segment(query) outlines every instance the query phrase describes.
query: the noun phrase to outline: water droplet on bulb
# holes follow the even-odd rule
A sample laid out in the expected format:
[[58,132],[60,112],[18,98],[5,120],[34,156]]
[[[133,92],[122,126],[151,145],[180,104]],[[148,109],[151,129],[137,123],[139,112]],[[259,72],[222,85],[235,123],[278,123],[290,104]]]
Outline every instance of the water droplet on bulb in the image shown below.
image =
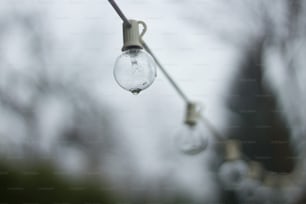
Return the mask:
[[131,89],[130,92],[134,95],[138,95],[141,91],[141,89]]

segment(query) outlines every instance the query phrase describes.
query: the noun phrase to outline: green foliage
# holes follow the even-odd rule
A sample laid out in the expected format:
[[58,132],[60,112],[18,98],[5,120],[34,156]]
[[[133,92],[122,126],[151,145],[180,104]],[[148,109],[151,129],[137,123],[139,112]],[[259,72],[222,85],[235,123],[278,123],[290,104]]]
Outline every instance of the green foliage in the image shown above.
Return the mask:
[[94,204],[101,203],[105,204],[110,203],[114,203],[112,196],[99,185],[91,182],[72,182],[64,179],[55,173],[54,173],[53,169],[47,166],[40,166],[28,168],[24,168],[17,170],[14,168],[9,167],[0,163],[0,203],[67,203]]

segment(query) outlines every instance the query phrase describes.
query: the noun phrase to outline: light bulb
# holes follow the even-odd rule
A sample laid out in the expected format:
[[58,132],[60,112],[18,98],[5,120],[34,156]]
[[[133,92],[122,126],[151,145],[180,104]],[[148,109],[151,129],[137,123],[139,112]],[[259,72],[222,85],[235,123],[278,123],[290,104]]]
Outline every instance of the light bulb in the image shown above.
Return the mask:
[[192,125],[188,124],[184,124],[180,130],[174,135],[174,143],[178,150],[185,154],[192,155],[198,154],[199,153],[206,149],[208,142],[208,137],[205,137],[206,132],[207,133],[205,129],[201,123],[197,123]]
[[143,51],[139,48],[132,48],[124,51],[116,60],[113,74],[116,81],[121,87],[127,90],[136,95],[143,90],[149,87],[153,82],[156,76],[156,67],[155,63],[153,59],[150,55]]
[[257,190],[260,186],[260,181],[248,177],[244,179],[243,179],[240,184],[238,188],[237,189],[239,199],[244,203],[255,203],[255,200],[258,199],[256,195],[256,192]]
[[258,197],[256,196],[256,192],[261,186],[261,179],[263,171],[261,164],[257,162],[253,161],[249,162],[248,163],[248,167],[247,174],[246,178],[242,179],[238,188],[237,187],[238,197],[242,202],[243,203],[258,203]]
[[221,182],[225,189],[230,190],[235,190],[238,188],[242,181],[246,176],[248,168],[247,164],[244,161],[240,160],[234,160],[230,161],[227,161],[222,164],[219,170],[219,177]]
[[257,203],[268,204],[274,204],[285,203],[284,200],[284,196],[285,195],[281,194],[280,189],[279,189],[264,185],[261,185],[256,191],[254,197],[257,198]]

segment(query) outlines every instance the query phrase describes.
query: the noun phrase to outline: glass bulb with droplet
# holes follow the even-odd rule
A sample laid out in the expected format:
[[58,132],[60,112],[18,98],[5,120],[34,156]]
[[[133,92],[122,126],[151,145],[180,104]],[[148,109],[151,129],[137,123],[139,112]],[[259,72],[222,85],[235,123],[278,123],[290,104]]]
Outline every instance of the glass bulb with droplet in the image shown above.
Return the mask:
[[204,126],[200,123],[189,125],[191,124],[184,124],[173,137],[173,141],[177,149],[181,152],[188,155],[194,155],[199,153],[206,149],[206,148],[208,144],[208,139],[207,134],[206,136],[207,131]]
[[219,177],[222,184],[225,189],[230,190],[236,190],[239,186],[244,178],[246,177],[248,168],[247,164],[244,161],[240,160],[230,160],[232,161],[227,161],[222,164],[219,170]]
[[156,76],[156,65],[152,57],[147,53],[143,51],[139,48],[132,48],[123,52],[116,60],[113,74],[116,81],[121,87],[127,90],[136,95],[143,90],[149,87],[153,82]]

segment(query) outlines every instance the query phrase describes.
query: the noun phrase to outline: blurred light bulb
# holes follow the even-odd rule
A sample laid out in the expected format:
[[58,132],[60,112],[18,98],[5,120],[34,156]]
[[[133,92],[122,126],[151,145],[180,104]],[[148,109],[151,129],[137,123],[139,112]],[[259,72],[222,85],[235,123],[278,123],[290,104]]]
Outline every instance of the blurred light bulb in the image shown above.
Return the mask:
[[113,74],[116,81],[122,88],[131,92],[136,95],[143,90],[149,87],[153,82],[156,76],[156,67],[155,63],[153,59],[150,55],[143,51],[139,48],[131,48],[123,52],[116,60]]
[[280,191],[279,189],[263,185],[259,187],[255,193],[255,194],[254,198],[255,196],[259,202],[256,203],[269,204],[276,204],[285,203],[284,196]]
[[219,177],[225,189],[230,190],[236,190],[239,186],[246,175],[248,168],[247,164],[244,161],[240,160],[234,160],[230,161],[227,161],[222,164],[219,170]]
[[206,132],[205,128],[201,123],[197,123],[192,125],[188,124],[184,124],[182,128],[174,135],[174,143],[175,145],[182,153],[190,155],[194,155],[199,153],[206,149],[208,142],[208,138],[204,135]]
[[256,201],[259,201],[257,195],[256,197],[256,193],[257,189],[261,187],[261,179],[263,171],[263,169],[260,163],[253,161],[249,162],[248,161],[248,165],[247,176],[241,182],[237,190],[239,192],[238,195],[239,199],[243,202],[241,203],[259,203]]
[[242,180],[238,188],[237,187],[238,195],[238,196],[243,203],[256,203],[254,202],[258,199],[256,195],[256,190],[260,187],[260,183],[259,180],[257,180],[250,178],[246,178]]

